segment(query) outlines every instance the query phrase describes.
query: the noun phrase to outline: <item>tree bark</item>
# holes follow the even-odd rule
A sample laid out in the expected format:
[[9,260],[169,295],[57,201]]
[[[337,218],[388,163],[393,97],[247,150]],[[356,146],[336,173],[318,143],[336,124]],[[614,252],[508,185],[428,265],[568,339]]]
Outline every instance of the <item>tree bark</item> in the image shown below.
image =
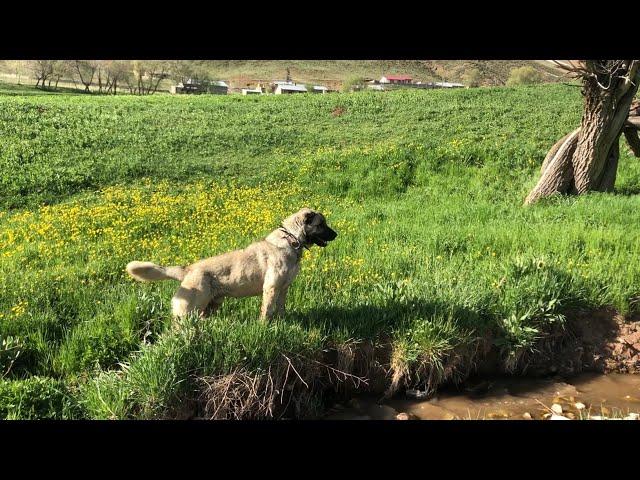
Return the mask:
[[614,141],[607,158],[605,167],[601,182],[597,191],[608,192],[613,192],[616,178],[619,156],[619,137]]
[[637,136],[637,132],[632,132],[627,119],[630,113],[630,108],[640,80],[639,61],[633,60],[621,66],[617,65],[613,71],[606,71],[607,61],[587,61],[583,70],[583,83],[584,109],[580,127],[556,142],[548,153],[542,164],[540,180],[525,200],[525,204],[532,204],[541,198],[557,194],[581,194],[591,191],[611,192],[614,188],[619,158],[619,139],[623,132],[636,157],[640,151],[640,141]]
[[638,132],[638,128],[631,126],[624,126],[623,132],[630,148],[632,152],[635,156],[640,158],[640,138]]
[[571,160],[577,146],[580,130],[578,128],[563,138],[553,146],[543,164],[544,169],[538,183],[525,200],[525,204],[531,204],[543,197],[550,196],[557,193],[566,193],[574,190],[574,184],[573,180],[574,176],[573,167]]
[[585,107],[581,125],[582,130],[576,151],[573,157],[576,189],[579,195],[591,190],[603,191],[602,183],[606,165],[613,154],[612,149],[617,149],[621,131],[628,116],[630,107],[637,87],[629,89],[625,92],[612,88],[610,92],[602,93],[601,88],[596,79],[587,79],[585,83]]

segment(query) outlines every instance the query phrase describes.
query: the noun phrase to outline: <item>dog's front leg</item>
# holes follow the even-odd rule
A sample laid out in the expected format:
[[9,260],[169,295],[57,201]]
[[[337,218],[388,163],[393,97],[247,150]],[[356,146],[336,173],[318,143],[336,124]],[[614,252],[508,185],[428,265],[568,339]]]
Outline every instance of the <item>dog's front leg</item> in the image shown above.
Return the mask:
[[277,289],[275,285],[271,284],[263,286],[263,299],[261,308],[261,312],[260,316],[261,320],[266,320],[272,318],[275,311],[277,307]]
[[287,285],[281,289],[278,294],[276,301],[276,311],[278,315],[283,316],[285,315],[285,308],[286,298],[288,291],[289,285]]

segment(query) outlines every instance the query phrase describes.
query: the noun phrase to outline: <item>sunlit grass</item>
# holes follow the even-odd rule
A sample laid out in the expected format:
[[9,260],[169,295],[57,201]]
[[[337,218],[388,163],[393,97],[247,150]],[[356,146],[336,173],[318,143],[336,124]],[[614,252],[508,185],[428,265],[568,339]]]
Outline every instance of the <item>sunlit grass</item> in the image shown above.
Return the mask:
[[[470,359],[481,339],[491,338],[506,365],[516,368],[520,357],[551,329],[562,328],[567,307],[612,305],[624,313],[633,309],[640,290],[640,232],[635,226],[638,198],[621,194],[552,199],[528,209],[521,205],[548,147],[577,121],[579,98],[573,90],[553,87],[450,92],[396,92],[297,98],[181,98],[0,97],[0,200],[7,209],[0,213],[0,338],[13,338],[0,353],[0,415],[7,417],[83,417],[100,418],[157,417],[194,395],[197,376],[223,374],[241,367],[253,372],[265,371],[282,352],[314,358],[324,350],[354,341],[388,341],[392,347],[391,362],[397,384],[437,383],[451,373],[453,358]],[[340,237],[326,248],[305,252],[301,272],[288,294],[286,317],[267,325],[257,322],[260,298],[226,300],[216,317],[178,331],[171,330],[169,301],[177,283],[138,284],[125,275],[124,266],[133,259],[180,265],[246,245],[267,235],[283,218],[304,205],[323,211]],[[640,187],[640,169],[623,150],[617,191],[631,194]],[[330,113],[339,104],[347,113],[336,118]]]

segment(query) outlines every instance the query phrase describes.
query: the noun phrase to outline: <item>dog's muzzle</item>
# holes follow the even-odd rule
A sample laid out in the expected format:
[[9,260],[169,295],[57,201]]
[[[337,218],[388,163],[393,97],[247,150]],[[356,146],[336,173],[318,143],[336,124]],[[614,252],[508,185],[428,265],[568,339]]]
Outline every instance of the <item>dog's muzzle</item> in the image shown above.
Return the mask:
[[327,227],[325,231],[318,235],[313,237],[312,242],[321,247],[326,247],[328,244],[328,242],[333,240],[339,235],[335,231],[328,227]]

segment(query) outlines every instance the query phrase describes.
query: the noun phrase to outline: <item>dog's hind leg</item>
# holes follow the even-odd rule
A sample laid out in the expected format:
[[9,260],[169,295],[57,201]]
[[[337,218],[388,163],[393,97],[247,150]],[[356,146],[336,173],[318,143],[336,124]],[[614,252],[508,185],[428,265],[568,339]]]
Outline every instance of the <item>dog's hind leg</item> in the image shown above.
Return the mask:
[[224,299],[222,297],[218,297],[212,299],[207,306],[204,311],[204,316],[208,316],[213,314],[214,313],[219,309],[222,304]]
[[204,272],[196,270],[189,273],[182,282],[178,290],[173,297],[171,302],[172,306],[172,312],[174,317],[182,317],[194,312],[204,315],[207,308],[212,300],[213,294],[210,278]]

